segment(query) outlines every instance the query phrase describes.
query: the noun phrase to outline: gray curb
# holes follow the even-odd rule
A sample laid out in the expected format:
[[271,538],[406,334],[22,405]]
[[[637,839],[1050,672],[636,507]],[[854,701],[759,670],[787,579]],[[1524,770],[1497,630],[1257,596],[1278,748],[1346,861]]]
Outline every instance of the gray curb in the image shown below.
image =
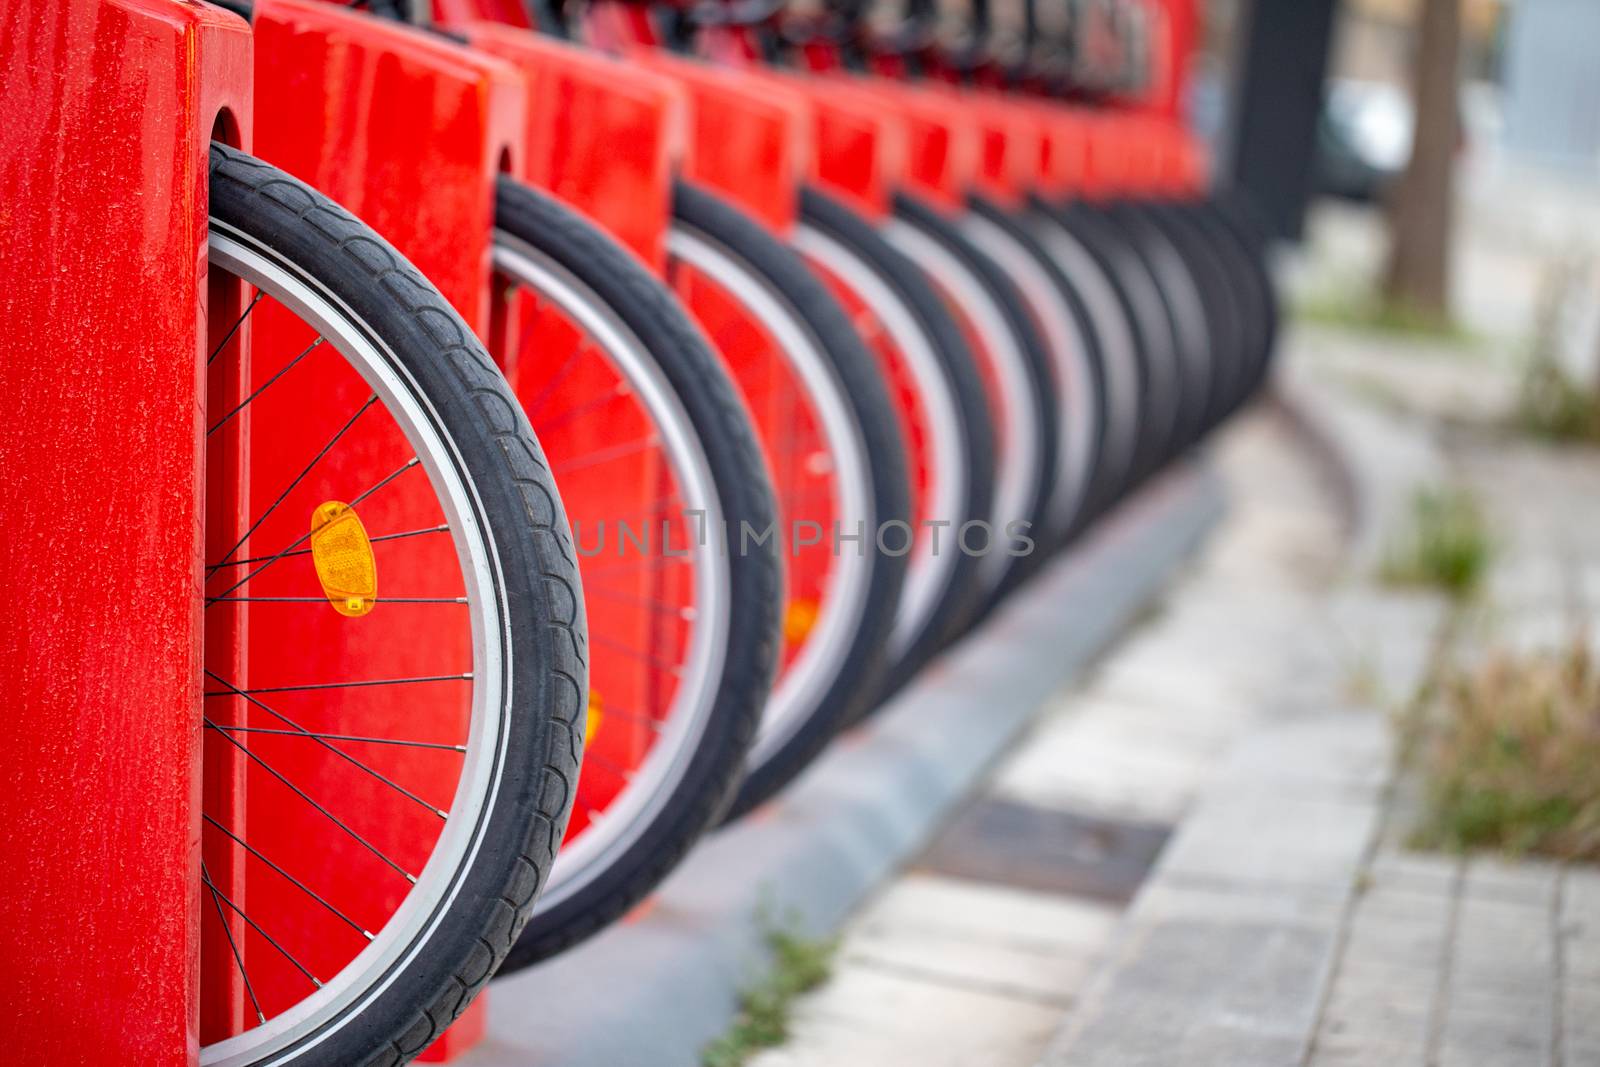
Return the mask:
[[1223,512],[1221,483],[1209,469],[1193,464],[1174,469],[1133,498],[1078,547],[1023,590],[984,627],[933,665],[868,724],[842,738],[779,799],[708,839],[636,915],[558,958],[495,983],[489,996],[488,1039],[458,1062],[462,1067],[693,1067],[703,1046],[724,1031],[736,1012],[738,991],[761,971],[766,953],[760,916],[778,914],[812,936],[834,932],[870,891],[910,857],[1030,722],[1048,694],[1082,670],[1149,602]]
[[1428,435],[1371,410],[1344,394],[1343,389],[1321,376],[1302,359],[1286,359],[1275,376],[1272,395],[1335,488],[1343,508],[1347,509],[1351,536],[1346,568],[1354,576],[1368,577],[1379,569],[1387,546],[1387,539],[1406,524],[1415,492],[1422,487],[1440,485],[1447,481],[1447,466],[1437,446]]

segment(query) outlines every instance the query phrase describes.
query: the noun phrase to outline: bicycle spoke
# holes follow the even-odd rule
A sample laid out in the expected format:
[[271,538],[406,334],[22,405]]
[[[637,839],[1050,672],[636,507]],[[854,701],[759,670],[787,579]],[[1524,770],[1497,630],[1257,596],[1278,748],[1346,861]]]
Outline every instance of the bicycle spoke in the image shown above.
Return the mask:
[[237,733],[260,734],[387,745],[449,751],[464,753],[468,750],[465,745],[450,744],[332,733],[223,724],[207,721],[202,724],[206,729],[210,729]]
[[[441,525],[388,534],[371,536],[368,540],[374,544],[411,538],[450,531],[448,525]],[[273,556],[262,556],[242,558],[216,565],[213,569],[219,570],[225,567],[247,566],[256,563],[278,559],[310,554],[310,549],[296,549]]]
[[228,330],[217,346],[208,357],[207,362],[208,368],[233,338],[258,303],[266,294],[264,290],[257,289],[249,303],[236,321]]
[[202,694],[206,697],[328,690],[454,681],[470,681],[473,674],[467,673],[398,678],[319,683],[240,689],[231,688],[226,691],[207,691]]
[[[225,603],[271,602],[278,603],[327,603],[326,596],[305,596],[301,597],[289,596],[219,596],[207,599],[206,604]],[[376,597],[371,599],[373,603],[438,604],[468,604],[466,597]]]
[[[312,533],[308,531],[299,536],[295,541],[266,560],[261,566],[247,574],[222,592],[219,596],[224,596],[239,588],[310,539]],[[353,508],[366,500],[385,486],[389,484],[406,471],[416,466],[420,461],[414,456],[398,468],[350,502],[349,507]],[[225,560],[220,563],[208,567],[206,578],[210,577],[223,566],[229,565],[229,561]]]
[[297,795],[377,858],[412,884],[416,883],[416,878],[338,818],[251,750],[227,733],[218,731],[217,736],[230,743],[246,757]]
[[630,396],[630,391],[625,383],[619,383],[612,390],[567,410],[555,417],[540,419],[535,427],[536,434],[543,435],[548,434],[565,426],[580,418],[591,415],[608,405]]
[[[545,381],[540,390],[524,408],[526,414],[531,422],[555,393],[564,380],[575,370],[581,361],[586,347],[580,338],[573,348]],[[520,341],[518,352],[524,351],[529,347],[530,335],[537,323],[531,318]]]
[[378,401],[377,395],[373,393],[283,491],[267,510],[254,521],[237,543],[225,554],[220,562],[224,563],[231,559],[236,551],[245,544],[249,537],[283,502],[321,460],[344,436],[360,417]]
[[591,634],[590,639],[592,644],[608,648],[635,659],[653,668],[678,678],[682,672],[681,665],[669,664],[643,651],[600,634]]
[[612,762],[596,754],[591,750],[585,750],[582,761],[584,766],[596,766],[608,772],[625,784],[631,782],[634,772],[627,770]]
[[552,467],[552,474],[558,476],[571,473],[639,453],[660,443],[659,438],[652,434],[648,436],[607,448],[595,450],[573,458],[568,462]]
[[[433,805],[348,753],[326,741],[313,738],[321,747],[345,760],[433,813],[441,818],[448,818],[448,812]],[[241,697],[251,704],[282,722],[292,730],[308,735],[311,733],[287,716],[247,693],[234,687],[224,679],[208,670],[206,674],[230,690],[233,695]],[[235,740],[228,733],[222,732],[222,736],[231,741]],[[215,724],[206,717],[205,722]]]
[[210,815],[201,813],[204,820],[252,856],[289,882],[369,941],[374,939],[375,935],[368,931],[303,883],[231,831]]
[[204,880],[206,886],[213,894],[215,898],[221,900],[285,958],[320,990],[322,983],[276,940],[210,881],[208,876]]
[[325,338],[319,335],[315,340],[279,370],[261,386],[220,419],[217,423],[207,430],[206,436],[209,437],[229,421],[308,355],[325,342]]
[[219,892],[210,878],[205,862],[202,860],[202,879],[210,893],[219,921],[254,1011],[260,1024],[264,1024],[266,1019],[244,965],[241,954],[222,908]]
[[612,564],[589,566],[580,561],[580,572],[586,582],[592,576],[641,570],[657,570],[676,565],[690,565],[691,561],[685,556],[665,556],[647,555],[637,559]]
[[608,706],[604,706],[601,713],[604,718],[617,717],[630,721],[639,723],[654,732],[660,732],[666,725],[657,717],[634,711]]
[[599,587],[586,583],[583,591],[586,599],[595,599],[608,600],[612,602],[637,605],[655,613],[691,622],[696,617],[693,606],[675,604],[646,596]]

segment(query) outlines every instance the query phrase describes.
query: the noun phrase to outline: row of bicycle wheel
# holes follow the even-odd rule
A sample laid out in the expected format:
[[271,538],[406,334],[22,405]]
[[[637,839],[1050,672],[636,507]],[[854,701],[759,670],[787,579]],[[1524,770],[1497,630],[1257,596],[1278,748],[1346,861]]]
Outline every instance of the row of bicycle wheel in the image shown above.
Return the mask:
[[[1276,306],[1250,212],[1232,196],[1035,194],[1006,203],[978,192],[952,207],[901,189],[878,218],[821,184],[795,184],[796,225],[780,233],[704,185],[674,183],[664,269],[657,272],[597,225],[549,194],[502,175],[493,192],[492,310],[480,335],[392,245],[324,195],[264,161],[217,143],[211,152],[201,956],[201,1061],[208,1064],[399,1062],[421,1051],[495,974],[544,960],[599,930],[647,896],[705,832],[774,798],[839,732],[867,717],[1147,479],[1187,452],[1260,388],[1273,344]],[[351,12],[341,27],[426,34]],[[435,39],[438,54],[467,56],[471,45]]]

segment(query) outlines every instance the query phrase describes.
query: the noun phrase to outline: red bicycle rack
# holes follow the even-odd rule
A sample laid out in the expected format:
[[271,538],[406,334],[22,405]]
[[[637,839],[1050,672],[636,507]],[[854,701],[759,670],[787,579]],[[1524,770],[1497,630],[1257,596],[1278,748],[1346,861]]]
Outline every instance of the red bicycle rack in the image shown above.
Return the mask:
[[[522,159],[526,90],[514,67],[448,41],[310,0],[259,0],[254,13],[257,92],[256,149],[261,156],[328,194],[364,218],[426,275],[480,336],[495,328],[489,284],[494,184],[499,173],[516,170]],[[245,640],[243,660],[253,689],[343,670],[378,679],[433,676],[465,655],[463,631],[404,645],[369,642],[330,612],[299,622],[298,641]],[[208,767],[208,790],[233,790],[222,802],[245,809],[252,845],[267,853],[291,854],[314,827],[317,810],[279,796],[283,789],[227,751],[233,765]],[[301,878],[332,893],[374,930],[394,910],[404,886],[364,875],[361,842],[340,836],[309,855],[299,849]],[[383,782],[374,778],[330,779],[328,762],[312,750],[278,755],[277,768],[310,792],[338,790],[346,812],[383,811]],[[428,750],[391,749],[371,756],[371,764],[412,783],[436,805],[449,802],[457,768]],[[387,855],[420,865],[439,830],[420,806],[407,817],[368,818],[365,836]],[[351,374],[316,391],[259,400],[299,405],[294,418],[269,419],[271,408],[261,408],[257,426],[285,426],[355,409],[367,385]],[[260,515],[303,461],[258,432],[251,443],[251,511]],[[276,934],[299,945],[325,945],[331,954],[351,935],[326,911],[284,909]],[[245,992],[237,978],[207,982],[202,1026],[216,1036],[234,1031],[245,1017]],[[437,686],[407,709],[414,722],[436,725],[442,737],[462,730],[467,712],[459,687]],[[254,993],[268,1007],[303,994],[303,981],[285,961],[264,952],[252,966]],[[221,839],[206,856],[214,878],[261,903],[261,895],[296,891],[279,878],[246,888],[240,852]],[[292,352],[306,345],[306,327],[281,315],[254,323],[255,351]],[[399,482],[368,508],[368,519],[400,530],[423,485]],[[415,553],[401,574],[391,566],[385,580],[430,590],[449,569],[448,546],[439,545],[440,558]],[[367,734],[382,713],[379,700],[351,696],[325,728]],[[385,457],[352,451],[333,473],[352,484],[373,484],[388,472]],[[430,1059],[468,1045],[482,1027],[481,1001],[426,1054]],[[253,596],[269,597],[282,577],[269,572],[254,581]],[[255,389],[274,367],[266,364],[252,374]],[[270,612],[278,605],[250,604],[251,612]]]
[[0,793],[7,815],[0,833],[0,993],[8,1005],[7,1056],[20,1064],[129,1063],[176,1067],[195,1062],[198,989],[199,811],[202,500],[208,148],[215,127],[227,141],[248,145],[250,133],[250,44],[245,23],[219,9],[171,0],[58,0],[13,13],[0,45],[0,111],[9,141],[0,161],[0,191],[9,207],[0,235],[6,364],[0,395],[8,415],[0,434],[10,473],[0,491],[0,587],[7,599],[0,658],[16,708],[0,757]]

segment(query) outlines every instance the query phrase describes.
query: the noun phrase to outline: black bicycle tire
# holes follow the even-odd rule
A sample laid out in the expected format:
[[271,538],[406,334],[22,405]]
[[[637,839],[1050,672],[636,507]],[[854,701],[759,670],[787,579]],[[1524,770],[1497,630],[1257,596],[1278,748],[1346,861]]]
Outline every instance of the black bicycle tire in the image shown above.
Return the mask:
[[[848,249],[882,281],[912,313],[951,388],[963,434],[964,481],[967,488],[962,504],[963,516],[987,516],[991,506],[994,453],[993,426],[983,400],[982,384],[975,361],[958,327],[925,276],[908,258],[889,245],[873,224],[839,199],[810,185],[801,192],[801,220]],[[980,594],[976,558],[960,554],[926,626],[889,667],[871,708],[881,706],[959,633],[964,621],[976,608]]]
[[909,520],[910,497],[905,458],[888,389],[843,307],[798,255],[759,222],[709,190],[681,180],[674,185],[673,226],[688,228],[736,263],[807,332],[812,348],[828,358],[838,397],[851,414],[864,448],[873,514],[867,523],[868,547],[862,550],[874,561],[854,642],[829,688],[795,731],[763,760],[747,762],[746,774],[725,818],[732,820],[773,796],[811,762],[841,728],[864,713],[887,664],[887,644],[907,566],[907,556],[880,551],[872,534],[886,522]]
[[512,946],[544,884],[570,814],[583,737],[588,651],[582,597],[569,527],[543,453],[504,379],[466,325],[427,280],[385,241],[328,198],[260,160],[214,143],[210,156],[210,212],[213,222],[328,296],[392,355],[395,365],[414,385],[469,473],[510,623],[505,640],[519,651],[509,661],[508,702],[503,771],[471,865],[461,874],[451,903],[438,914],[432,934],[389,973],[389,980],[337,1026],[330,1022],[269,1057],[275,1063],[395,1066],[424,1050],[480,991]]
[[[1045,508],[1055,475],[1059,414],[1054,403],[1053,372],[1045,342],[1014,280],[986,253],[977,247],[961,230],[956,222],[924,199],[902,190],[894,198],[895,215],[936,241],[968,270],[998,307],[1022,362],[1039,437],[1034,443],[1040,457],[1039,468],[1027,490],[1026,514],[1002,517],[1004,527],[1018,519],[1028,522],[1030,538],[1035,540],[1034,552],[1011,557],[975,611],[963,621],[963,629],[969,629],[982,621],[1027,572],[1029,560],[1043,559],[1044,551],[1040,542],[1048,540]],[[999,530],[990,551],[1000,551]]]
[[[1002,230],[1027,253],[1047,279],[1071,318],[1076,336],[1084,345],[1083,359],[1088,371],[1089,403],[1093,425],[1085,471],[1073,514],[1062,527],[1048,530],[1038,552],[1021,567],[1019,577],[1027,577],[1039,569],[1051,553],[1067,547],[1084,527],[1090,499],[1105,442],[1108,399],[1103,350],[1097,327],[1076,288],[1028,225],[1026,215],[1015,212],[983,196],[974,195],[970,202],[974,212]],[[1059,423],[1065,419],[1065,413],[1058,412],[1058,435],[1066,434]],[[1056,479],[1065,477],[1057,468]]]
[[[725,811],[742,776],[743,764],[771,684],[777,657],[782,589],[781,560],[771,539],[729,551],[730,621],[722,678],[702,737],[672,796],[637,840],[577,893],[532,916],[500,970],[506,975],[559,953],[597,932],[649,894]],[[495,227],[549,256],[589,289],[645,347],[676,394],[700,440],[729,531],[767,530],[777,521],[771,488],[747,412],[706,339],[662,282],[609,235],[557,200],[503,176],[496,188]]]

